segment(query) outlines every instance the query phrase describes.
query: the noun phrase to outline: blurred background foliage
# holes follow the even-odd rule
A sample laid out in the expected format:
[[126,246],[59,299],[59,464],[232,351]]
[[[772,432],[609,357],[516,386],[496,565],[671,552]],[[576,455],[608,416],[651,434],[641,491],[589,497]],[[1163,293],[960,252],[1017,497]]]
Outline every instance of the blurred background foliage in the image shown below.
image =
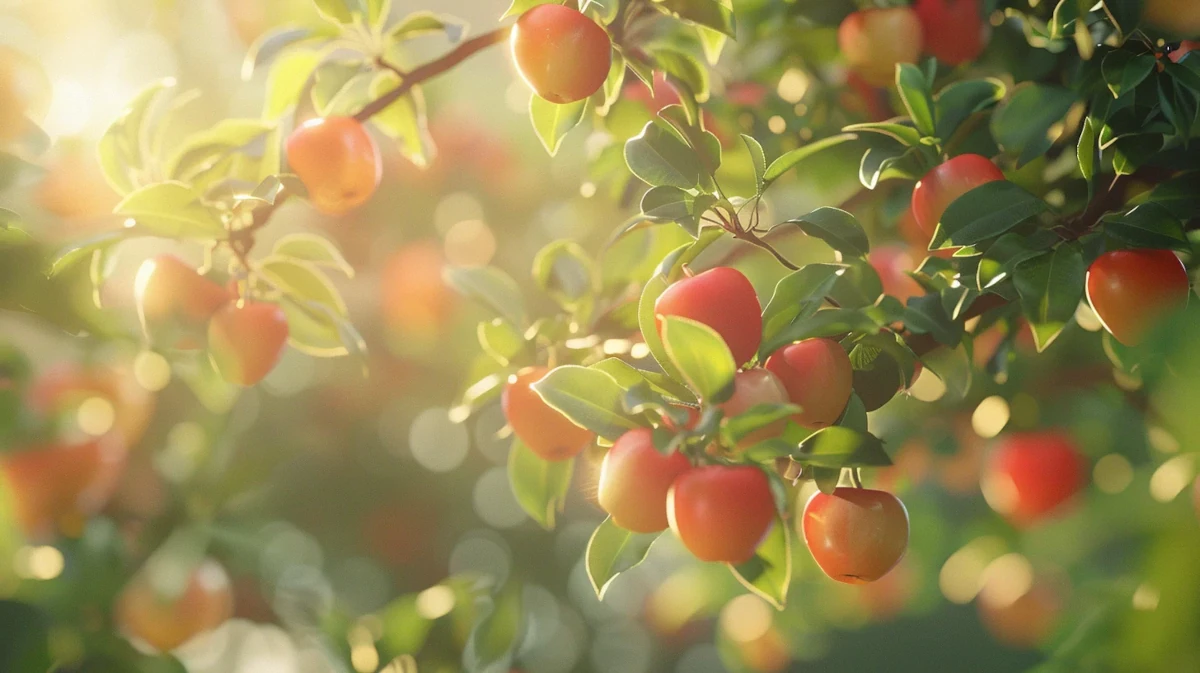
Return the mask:
[[[789,606],[779,613],[741,588],[724,569],[695,563],[668,535],[599,602],[582,567],[583,545],[603,515],[593,502],[599,451],[578,462],[577,480],[556,531],[544,531],[520,508],[509,487],[504,419],[495,404],[460,424],[449,419],[463,384],[491,371],[476,344],[476,324],[490,315],[444,285],[442,267],[496,265],[513,271],[535,316],[554,313],[553,303],[523,271],[548,240],[568,237],[595,251],[635,209],[618,148],[650,118],[649,107],[632,95],[609,109],[600,134],[572,133],[552,160],[529,128],[528,93],[499,49],[425,85],[435,156],[423,170],[385,142],[384,181],[375,199],[351,215],[331,219],[292,202],[263,233],[265,245],[290,232],[315,232],[335,240],[355,274],[335,280],[369,348],[368,377],[349,359],[318,359],[292,350],[260,387],[233,391],[200,363],[143,349],[132,304],[133,278],[141,259],[165,250],[199,263],[200,248],[148,239],[126,242],[109,258],[97,309],[86,263],[51,279],[42,272],[55,249],[120,225],[94,151],[100,135],[140,90],[165,77],[198,94],[177,112],[176,141],[228,117],[259,117],[270,73],[241,74],[248,46],[278,24],[324,25],[308,0],[3,0],[0,4],[0,59],[28,59],[36,97],[32,112],[47,136],[0,157],[0,197],[29,236],[0,230],[0,425],[36,415],[40,434],[6,440],[12,453],[39,441],[74,441],[102,452],[102,439],[114,426],[135,440],[104,507],[51,521],[31,521],[15,504],[25,493],[8,487],[0,521],[0,671],[459,671],[511,630],[513,671],[617,673],[751,671],[1190,671],[1200,669],[1200,539],[1192,497],[1200,371],[1196,303],[1150,350],[1171,354],[1162,366],[1145,365],[1098,338],[1099,322],[1084,308],[1052,347],[1037,354],[1025,332],[996,330],[975,342],[970,388],[950,391],[931,375],[871,417],[896,464],[867,478],[903,497],[913,522],[910,549],[902,565],[876,584],[860,588],[831,583],[798,547]],[[772,157],[894,106],[883,92],[848,84],[836,61],[834,31],[851,2],[738,0],[742,36],[714,73],[714,95],[705,108],[726,147],[722,183],[752,185],[750,158],[734,134],[752,133]],[[1016,530],[991,512],[980,492],[979,476],[991,439],[1002,432],[1051,426],[1069,428],[1091,461],[1091,484],[1068,514],[1030,530]],[[218,559],[233,600],[230,620],[162,657],[124,639],[112,617],[118,595],[141,570],[200,557]],[[858,191],[859,153],[837,149],[782,182],[765,207],[781,214],[849,201]],[[1066,56],[1032,47],[1021,22],[1000,17],[974,73],[1014,83],[1052,77]],[[902,230],[907,188],[887,186],[855,210],[875,242],[889,242],[910,268],[925,255]],[[687,234],[660,226],[628,237],[605,257],[604,277],[643,279]],[[705,253],[743,269],[765,297],[783,272],[761,251],[728,240]],[[431,9],[464,18],[476,33],[491,29],[508,5],[504,0],[442,0],[396,10]],[[797,263],[830,259],[824,244],[797,234],[777,246]],[[441,35],[404,43],[401,60],[417,63],[446,49]],[[1053,161],[1042,156],[1012,177],[1036,192]],[[70,465],[51,466],[42,481],[70,480]],[[789,495],[802,503],[814,487],[807,483]]]

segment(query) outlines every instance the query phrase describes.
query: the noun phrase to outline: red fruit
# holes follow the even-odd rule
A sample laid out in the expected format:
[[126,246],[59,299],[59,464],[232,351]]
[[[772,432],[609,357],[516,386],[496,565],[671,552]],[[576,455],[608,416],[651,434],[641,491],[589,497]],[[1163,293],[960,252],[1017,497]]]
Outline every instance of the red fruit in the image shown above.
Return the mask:
[[740,365],[750,360],[758,350],[762,336],[761,306],[752,284],[740,271],[729,267],[717,267],[691,277],[683,279],[668,287],[656,301],[654,311],[660,336],[662,331],[662,316],[679,316],[700,322],[715,330],[728,345],[736,363]]
[[285,347],[289,333],[286,317],[282,309],[274,304],[250,301],[228,302],[215,314],[210,323],[208,333],[210,359],[227,382],[239,385],[248,386],[258,383],[275,367]]
[[521,16],[512,30],[511,41],[512,54],[520,75],[539,96],[553,103],[568,103],[587,98],[599,90],[607,78],[611,63],[611,41],[603,28],[577,10],[557,4],[545,4],[533,7]]
[[127,445],[118,434],[107,435],[73,443],[56,443],[40,445],[0,455],[0,470],[3,474],[15,509],[16,518],[25,534],[31,538],[44,539],[61,530],[76,535],[82,531],[83,520],[101,509],[108,501],[117,486],[127,455]]
[[140,441],[155,409],[155,397],[130,376],[106,367],[81,368],[73,365],[63,365],[50,369],[37,378],[27,392],[27,405],[38,423],[52,423],[59,419],[70,418],[72,427],[78,426],[78,415],[82,406],[91,399],[101,399],[112,406],[112,424],[110,429],[94,432],[94,428],[81,428],[93,434],[119,434],[126,446],[134,446]]
[[381,312],[389,330],[397,341],[406,346],[414,344],[435,346],[453,316],[458,304],[459,295],[448,286],[442,276],[445,261],[439,246],[432,242],[425,241],[403,245],[389,256],[383,269],[380,284]]
[[916,0],[913,7],[921,24],[925,51],[948,65],[956,65],[975,60],[985,47],[986,30],[979,0]]
[[880,277],[884,293],[894,297],[904,304],[911,297],[924,294],[922,287],[906,272],[915,270],[916,261],[904,245],[892,244],[873,248],[868,255],[868,261]]
[[960,196],[985,183],[1004,179],[1003,173],[987,158],[977,154],[965,154],[953,158],[939,165],[924,176],[915,186],[912,197],[912,211],[917,223],[927,236],[932,236],[946,208]]
[[805,506],[802,521],[802,532],[807,545],[819,567],[832,579],[849,584],[862,584],[880,579],[899,563],[906,551],[909,537],[909,523],[907,511],[902,502],[890,493],[876,490],[839,487],[831,494],[815,493]]
[[786,390],[791,402],[801,407],[802,411],[793,417],[794,421],[807,428],[818,429],[832,425],[842,414],[850,398],[853,382],[853,370],[848,356],[843,348],[834,340],[822,338],[813,338],[783,347],[770,356],[765,365],[766,369],[776,375]]
[[992,508],[1018,526],[1027,526],[1052,514],[1081,490],[1085,482],[1085,460],[1070,436],[1059,430],[1009,434],[1002,438],[994,450],[984,470],[981,483],[985,499]]
[[920,56],[922,39],[921,25],[915,12],[908,6],[882,9],[869,9],[854,12],[845,18],[838,29],[838,45],[850,67],[857,72],[869,83],[876,86],[887,86],[894,83],[897,63],[915,63]]
[[1179,47],[1172,51],[1168,56],[1170,60],[1177,63],[1188,53],[1200,47],[1200,41],[1193,41],[1185,40],[1180,43]]
[[1088,300],[1103,325],[1117,340],[1126,345],[1137,345],[1167,315],[1184,307],[1190,294],[1190,281],[1186,270],[1179,258],[1169,250],[1135,249],[1110,251],[1100,256],[1089,267],[1086,284]]
[[544,367],[530,367],[522,370],[509,380],[502,392],[501,405],[505,416],[514,433],[527,447],[544,460],[553,461],[566,460],[579,454],[596,439],[593,433],[576,425],[546,403],[531,387],[550,371]]
[[701,560],[736,564],[748,561],[774,521],[776,511],[767,476],[761,469],[749,466],[710,465],[691,469],[677,478],[669,492],[667,509],[670,526],[689,551]]
[[667,494],[675,478],[692,468],[687,457],[678,451],[664,456],[653,446],[652,431],[648,428],[637,428],[622,435],[607,452],[602,462],[598,488],[598,500],[601,507],[611,515],[614,523],[625,529],[641,533],[657,532],[667,528]]
[[[734,391],[731,398],[719,406],[727,419],[746,412],[757,406],[767,404],[784,404],[790,401],[783,385],[775,375],[763,368],[753,368],[734,374]],[[747,435],[740,442],[738,448],[745,449],[765,440],[779,435],[786,428],[786,420],[782,420]]]
[[225,288],[197,273],[195,269],[173,255],[160,255],[142,262],[135,283],[135,300],[143,329],[148,337],[178,349],[197,349],[202,347],[208,321],[219,308],[232,299],[231,293]]
[[232,587],[228,575],[221,565],[210,559],[206,559],[186,576],[176,583],[183,586],[172,587],[171,567],[160,576],[152,575],[150,565],[138,573],[122,591],[115,604],[115,622],[124,634],[163,652],[173,650],[198,635],[216,628],[233,615]]
[[381,181],[382,169],[380,154],[374,141],[361,123],[350,117],[312,118],[293,131],[285,143],[288,166],[300,178],[308,192],[308,199],[317,210],[329,215],[342,215],[364,204],[373,194]]

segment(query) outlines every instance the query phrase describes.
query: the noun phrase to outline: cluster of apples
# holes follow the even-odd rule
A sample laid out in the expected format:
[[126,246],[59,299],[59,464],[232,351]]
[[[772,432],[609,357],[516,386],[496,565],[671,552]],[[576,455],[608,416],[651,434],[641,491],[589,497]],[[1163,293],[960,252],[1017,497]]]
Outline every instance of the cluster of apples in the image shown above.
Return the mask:
[[896,64],[916,62],[923,51],[952,66],[975,60],[986,46],[987,26],[983,20],[980,0],[917,0],[910,6],[862,9],[849,14],[838,27],[838,45],[850,67],[865,81],[876,86],[888,86],[894,82]]
[[285,314],[277,304],[238,297],[235,291],[208,278],[175,256],[163,254],[144,261],[138,272],[135,287],[135,298],[139,317],[145,333],[152,341],[177,350],[197,350],[207,346],[210,359],[223,378],[233,384],[248,386],[258,383],[275,367],[287,342],[289,331]]
[[[1164,319],[1185,305],[1191,292],[1189,276],[1181,260],[1170,249],[1113,249],[1102,254],[1092,262],[1087,272],[1086,293],[1089,303],[1105,328],[1122,344],[1132,346],[1139,344]],[[941,163],[918,181],[912,194],[911,213],[925,238],[932,236],[944,212],[952,202],[978,186],[1005,178],[999,168],[985,156],[964,153]]]
[[[631,429],[616,440],[602,461],[597,501],[618,526],[643,534],[671,528],[690,552],[701,560],[737,564],[749,560],[776,520],[777,512],[768,477],[760,465],[746,462],[741,453],[752,444],[781,435],[788,421],[779,422],[722,451],[721,460],[707,460],[712,454],[690,457],[678,451],[665,455],[655,448],[651,428]],[[742,370],[735,375],[733,396],[719,406],[725,415],[735,415],[761,404],[794,404],[802,408],[790,420],[814,431],[836,423],[852,395],[853,369],[845,349],[833,339],[813,338],[787,345],[768,356],[762,366],[750,366],[760,347],[762,335],[761,306],[751,283],[741,272],[729,267],[718,267],[673,283],[656,301],[655,316],[679,316],[705,324],[722,337]],[[899,562],[907,547],[909,525],[905,506],[891,493],[859,488],[838,488],[831,494],[817,493],[807,502],[799,528],[819,566],[834,579],[852,584],[878,580]],[[546,368],[527,368],[511,379],[502,394],[502,408],[516,436],[545,460],[565,460],[578,454],[596,439],[593,434],[571,423],[541,399],[530,387],[546,374]],[[665,418],[663,428],[678,430]]]

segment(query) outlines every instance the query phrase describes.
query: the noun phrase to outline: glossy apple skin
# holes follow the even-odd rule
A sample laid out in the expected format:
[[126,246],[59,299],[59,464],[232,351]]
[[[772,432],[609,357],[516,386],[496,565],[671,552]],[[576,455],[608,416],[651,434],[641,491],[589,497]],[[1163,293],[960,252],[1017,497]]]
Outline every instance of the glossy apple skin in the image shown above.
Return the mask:
[[[744,413],[757,406],[767,404],[785,404],[789,402],[787,391],[776,376],[764,368],[753,368],[737,372],[734,378],[734,392],[730,398],[719,406],[727,419]],[[783,432],[787,423],[786,419],[769,425],[747,435],[739,442],[738,449],[744,450],[758,443],[777,436]]]
[[1140,344],[1149,332],[1169,314],[1184,307],[1191,293],[1190,282],[1186,268],[1177,256],[1170,250],[1133,249],[1109,251],[1097,258],[1088,269],[1086,287],[1088,300],[1103,325],[1121,343],[1130,346]]
[[533,7],[519,18],[511,33],[511,48],[513,59],[522,78],[539,96],[550,102],[564,104],[587,98],[599,90],[607,78],[611,64],[611,41],[603,28],[577,10],[557,4],[546,4]]
[[1004,179],[1003,173],[988,158],[975,154],[965,154],[954,157],[931,170],[915,185],[912,197],[912,211],[918,225],[927,236],[932,236],[946,208],[954,201],[967,192],[985,183]]
[[709,465],[691,469],[676,479],[668,494],[668,519],[671,528],[690,552],[700,560],[713,562],[742,563],[752,558],[757,547],[773,524],[776,512],[767,476],[758,467]]
[[532,385],[544,377],[550,370],[544,367],[529,367],[522,370],[510,379],[502,391],[501,404],[505,416],[515,435],[532,451],[544,460],[559,461],[575,457],[594,442],[595,434],[576,425],[547,403],[533,390]]
[[128,455],[127,445],[119,434],[110,434],[70,443],[56,442],[36,445],[0,455],[0,466],[15,509],[16,518],[24,534],[32,540],[50,539],[60,531],[75,535],[81,533],[85,520],[98,511],[108,502],[117,486]]
[[1047,518],[1057,512],[1085,486],[1086,461],[1071,437],[1060,431],[1048,431],[1005,434],[996,445],[984,468],[981,483],[989,505],[1016,526],[1025,527]]
[[753,286],[741,272],[731,267],[717,267],[688,278],[682,279],[668,287],[656,301],[654,310],[658,332],[662,332],[662,316],[679,316],[703,323],[717,332],[728,345],[736,363],[740,365],[748,361],[756,354],[762,338],[761,306]]
[[653,446],[652,431],[648,428],[637,428],[622,435],[607,452],[602,462],[598,488],[598,500],[601,507],[612,516],[613,522],[625,529],[641,533],[662,531],[668,527],[667,510],[667,494],[672,484],[678,476],[692,468],[685,454],[675,452],[665,457]]
[[144,333],[156,343],[164,343],[180,350],[194,350],[202,347],[208,322],[220,307],[234,298],[229,290],[201,275],[193,268],[175,256],[160,255],[145,261],[139,269],[135,283],[135,301]]
[[802,411],[792,417],[795,422],[806,428],[817,429],[830,426],[841,416],[851,395],[853,382],[853,371],[847,352],[835,341],[823,338],[812,338],[780,348],[766,360],[765,368],[775,375],[786,389],[791,402],[801,407]]
[[233,615],[233,594],[230,580],[222,565],[211,559],[206,559],[190,573],[181,592],[174,596],[163,595],[155,587],[147,570],[140,572],[132,578],[116,599],[114,617],[119,629],[128,636],[163,652],[171,651],[198,635],[216,629]]
[[865,81],[874,86],[891,86],[895,81],[896,65],[902,63],[915,63],[920,57],[922,38],[921,26],[916,13],[908,6],[882,9],[871,9],[856,11],[845,18],[838,28],[838,45],[850,68],[857,72]]
[[286,317],[282,309],[274,304],[244,300],[227,303],[215,314],[209,324],[208,337],[210,358],[218,371],[229,383],[245,386],[255,385],[268,375],[278,362],[286,345],[289,333]]
[[983,51],[986,38],[986,28],[983,20],[980,0],[918,0],[912,5],[921,24],[925,51],[944,63],[952,66],[974,61]]
[[328,215],[336,216],[345,214],[365,204],[376,191],[382,176],[382,165],[379,149],[361,122],[349,117],[311,118],[292,132],[286,143],[286,155],[289,168],[301,179],[308,193],[308,199],[317,210]]
[[868,489],[839,487],[831,494],[815,493],[805,506],[801,526],[804,539],[818,566],[832,579],[849,584],[862,584],[878,580],[898,564],[906,552],[909,536],[909,518],[903,503],[891,493]]

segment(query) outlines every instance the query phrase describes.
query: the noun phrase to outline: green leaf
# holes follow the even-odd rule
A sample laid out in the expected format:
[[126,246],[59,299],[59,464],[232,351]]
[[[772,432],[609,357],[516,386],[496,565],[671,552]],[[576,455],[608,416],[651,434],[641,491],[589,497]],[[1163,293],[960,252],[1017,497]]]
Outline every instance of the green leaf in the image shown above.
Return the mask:
[[319,13],[325,18],[344,25],[354,22],[354,12],[360,10],[358,3],[353,0],[312,0]]
[[[289,344],[301,351],[319,357],[333,357],[348,354],[344,328],[348,312],[344,299],[326,275],[312,263],[289,258],[270,256],[259,262],[256,270],[265,281],[283,293],[285,302],[281,305],[288,319],[289,331]],[[359,338],[355,334],[350,344],[357,351]]]
[[909,299],[904,315],[905,326],[912,332],[920,334],[929,334],[941,343],[951,346],[957,345],[963,336],[963,328],[961,324],[952,319],[945,309],[940,296],[935,294],[928,294]]
[[626,142],[624,152],[627,166],[639,179],[653,186],[667,185],[685,189],[694,189],[699,183],[702,169],[700,161],[695,151],[664,127],[662,122],[653,121],[646,124],[641,133]]
[[662,316],[662,337],[667,355],[689,385],[698,395],[701,400],[711,403],[719,403],[727,399],[732,392],[732,386],[737,367],[729,348],[719,334],[706,325],[689,319],[676,316]]
[[367,22],[370,27],[377,30],[382,28],[388,21],[392,5],[392,0],[362,0],[365,2],[367,11]]
[[1014,285],[1020,297],[1023,312],[1033,328],[1039,352],[1045,349],[1073,317],[1084,292],[1086,269],[1079,244],[1065,243],[1054,250],[1027,260],[1016,266],[1014,277]]
[[1059,240],[1058,236],[1047,230],[1039,230],[1032,235],[1026,236],[1013,232],[1004,234],[989,246],[980,260],[977,270],[977,289],[981,291],[991,288],[1010,278],[1016,265],[1041,253],[1048,249]]
[[521,333],[510,323],[502,318],[496,318],[489,322],[480,322],[477,327],[477,337],[482,348],[502,366],[510,366],[516,357],[524,351],[526,342]]
[[539,96],[533,95],[530,100],[529,113],[536,133],[549,155],[554,156],[560,147],[563,139],[569,131],[576,127],[582,120],[586,111],[588,99],[584,99],[574,102],[561,105],[547,101]]
[[935,132],[934,113],[934,104],[928,81],[919,68],[914,65],[902,62],[898,67],[896,77],[897,90],[909,114],[917,128],[925,136],[933,136]]
[[282,26],[263,33],[249,48],[243,61],[241,73],[243,80],[250,80],[256,71],[262,67],[270,64],[283,53],[291,47],[322,35],[311,27],[299,26]]
[[653,0],[653,6],[664,12],[688,22],[715,30],[731,38],[736,38],[736,30],[733,10],[729,0]]
[[703,52],[709,65],[716,65],[725,46],[728,40],[728,36],[721,32],[704,26],[696,26]]
[[1167,208],[1174,216],[1181,219],[1193,217],[1196,212],[1200,211],[1200,170],[1181,174],[1159,184],[1150,192],[1149,201]]
[[1124,94],[1132,91],[1154,70],[1157,60],[1152,54],[1145,53],[1139,54],[1124,50],[1117,49],[1107,53],[1103,59],[1101,67],[1102,75],[1109,89],[1115,98],[1119,98]]
[[1023,83],[1014,89],[1008,101],[1002,103],[992,115],[991,130],[996,142],[1007,152],[1017,156],[1019,167],[1042,155],[1051,147],[1053,140],[1049,136],[1051,127],[1059,123],[1077,99],[1075,92],[1062,87],[1032,83]]
[[722,433],[732,444],[736,444],[749,435],[761,430],[801,412],[802,408],[793,404],[773,404],[768,403],[757,405],[736,416],[724,419]]
[[448,284],[464,295],[478,300],[520,328],[527,326],[527,314],[525,304],[519,288],[514,280],[504,272],[494,267],[447,267],[442,274]]
[[765,184],[766,160],[764,150],[757,140],[751,136],[742,133],[741,138],[747,149],[750,155],[755,177],[756,189],[756,195],[760,195],[764,192]]
[[426,10],[411,13],[394,25],[387,33],[387,39],[393,43],[433,34],[444,34],[453,43],[459,42],[465,34],[468,24],[457,18],[439,14]]
[[619,527],[608,516],[594,531],[588,543],[585,554],[585,563],[588,577],[598,598],[602,600],[609,587],[619,574],[630,569],[643,561],[659,534],[641,534],[632,532]]
[[872,122],[855,124],[844,127],[842,131],[873,133],[886,136],[895,140],[907,147],[918,147],[921,143],[922,133],[912,126],[903,123],[891,122]]
[[771,162],[765,171],[764,178],[765,183],[769,184],[797,166],[802,162],[824,150],[858,138],[857,134],[849,133],[844,133],[835,136],[811,142],[799,148],[788,152]]
[[770,340],[765,340],[759,352],[760,357],[766,357],[782,346],[813,337],[829,337],[852,333],[875,334],[882,327],[864,311],[857,309],[832,308],[818,311],[809,318],[798,320],[789,325]]
[[138,94],[107,129],[98,142],[98,158],[104,176],[117,193],[125,196],[140,185],[150,147],[147,120],[151,110],[163,94],[174,89],[175,79],[164,79],[150,85]]
[[689,53],[669,48],[657,48],[653,53],[654,62],[658,70],[662,71],[673,81],[683,85],[686,90],[680,97],[680,104],[685,109],[687,119],[696,127],[699,117],[695,103],[696,99],[708,98],[710,88],[708,72],[704,65]]
[[836,278],[829,294],[832,303],[836,306],[849,309],[860,309],[876,305],[883,292],[883,286],[878,271],[863,257],[846,257],[843,270]]
[[[91,259],[93,254],[106,249],[133,235],[133,231],[128,229],[103,232],[95,236],[75,241],[57,252],[51,259],[47,272],[49,276],[53,277],[60,274],[86,259]],[[14,228],[10,229],[5,228],[1,232],[21,231]],[[5,240],[0,235],[0,245]]]
[[641,426],[639,421],[623,410],[624,391],[610,375],[602,371],[574,365],[556,367],[532,387],[547,404],[561,413],[575,424],[587,429],[608,440],[614,441],[627,431]]
[[590,295],[595,288],[596,269],[591,258],[577,242],[560,240],[544,246],[536,255],[533,262],[533,277],[539,286],[564,306],[573,306]]
[[1002,101],[1006,93],[1006,86],[998,79],[989,78],[955,82],[941,89],[934,98],[934,104],[936,123],[936,136],[944,140],[950,139],[962,123],[974,114],[984,111]]
[[226,233],[220,213],[202,202],[200,196],[188,185],[177,182],[162,182],[143,187],[132,192],[115,207],[114,213],[134,220],[139,228],[150,234],[170,238],[219,238]]
[[807,235],[821,239],[834,249],[846,255],[857,257],[865,256],[869,250],[869,243],[865,231],[855,217],[846,211],[831,207],[821,207],[801,217],[788,220],[780,225],[789,224],[795,225]]
[[1133,247],[1167,249],[1174,249],[1190,253],[1191,246],[1184,231],[1182,224],[1166,207],[1158,203],[1152,201],[1135,207],[1126,213],[1107,214],[1102,220],[1105,232],[1108,236]]
[[817,431],[801,442],[798,448],[792,455],[795,460],[807,466],[830,468],[865,467],[882,467],[892,465],[891,459],[883,448],[883,442],[870,433],[840,426],[831,426]]
[[1096,172],[1096,164],[1098,156],[1098,148],[1096,136],[1096,128],[1090,116],[1085,118],[1081,129],[1080,136],[1077,146],[1077,159],[1082,176],[1089,182],[1089,196],[1093,190],[1092,182]]
[[671,222],[685,220],[690,218],[695,197],[688,192],[673,186],[659,186],[653,187],[644,194],[640,205],[642,213],[647,219],[658,221],[667,221]]
[[[372,117],[372,124],[389,137],[398,141],[397,147],[402,155],[417,167],[424,168],[428,166],[436,151],[433,139],[428,128],[425,97],[421,87],[413,87],[409,91]],[[399,85],[399,81],[395,74],[388,71],[376,75],[369,88],[369,96],[373,99],[381,97]]]
[[810,317],[818,310],[833,287],[844,267],[832,264],[809,264],[796,271],[790,273],[778,282],[770,299],[763,310],[763,341],[768,341],[793,322]]
[[518,439],[514,439],[509,453],[507,469],[510,484],[517,501],[526,513],[545,529],[550,530],[555,527],[556,514],[563,510],[573,474],[574,459],[559,461],[547,461],[536,455]]
[[1005,180],[998,180],[983,184],[970,190],[951,203],[945,210],[931,243],[931,249],[974,245],[1002,235],[1023,222],[1050,209],[1045,202],[1015,183]]
[[272,249],[273,255],[307,262],[316,266],[335,269],[343,273],[349,278],[354,277],[354,269],[345,259],[343,255],[330,240],[318,235],[307,233],[293,233],[284,236],[277,240]]
[[278,119],[286,111],[296,106],[302,94],[310,84],[314,72],[321,60],[321,54],[315,51],[291,50],[281,55],[271,67],[267,80],[262,114],[265,119],[272,120]]
[[523,630],[521,586],[511,582],[502,588],[489,604],[484,604],[479,618],[469,636],[463,651],[463,667],[466,673],[490,673],[496,670],[507,670],[520,640]]
[[956,348],[940,347],[922,356],[921,361],[925,368],[938,377],[944,385],[947,391],[944,399],[949,402],[959,401],[963,399],[969,391],[973,378],[974,367],[970,356],[965,345],[960,345]]
[[[279,171],[278,149],[276,143],[269,142],[276,125],[256,119],[225,119],[203,132],[190,136],[167,163],[166,174],[172,180],[195,184],[216,182],[213,177],[204,182],[201,177],[211,172],[220,160],[235,153],[259,159],[260,163],[249,175],[239,176],[256,181]],[[269,157],[274,158],[269,164],[260,161]],[[227,172],[220,177],[229,177]]]
[[737,580],[750,591],[764,599],[778,610],[784,610],[792,574],[792,546],[790,540],[789,527],[777,513],[771,529],[756,550],[753,559],[736,565],[729,564],[730,569]]

